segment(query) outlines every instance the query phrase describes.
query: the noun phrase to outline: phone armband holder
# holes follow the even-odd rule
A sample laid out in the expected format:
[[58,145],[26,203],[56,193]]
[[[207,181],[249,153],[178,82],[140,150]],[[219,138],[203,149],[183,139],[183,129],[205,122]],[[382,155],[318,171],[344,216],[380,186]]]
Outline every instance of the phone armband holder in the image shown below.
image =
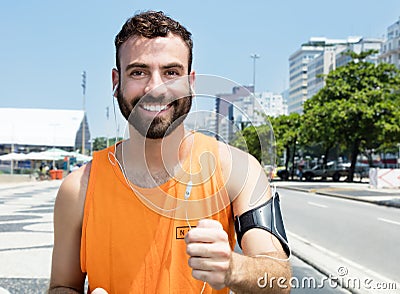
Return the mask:
[[276,194],[272,197],[265,203],[246,212],[239,216],[235,216],[235,228],[238,240],[238,243],[241,249],[241,241],[244,234],[249,230],[255,228],[262,229],[267,231],[274,235],[280,242],[285,252],[289,257],[290,251],[281,213],[280,206],[279,193],[274,193]]

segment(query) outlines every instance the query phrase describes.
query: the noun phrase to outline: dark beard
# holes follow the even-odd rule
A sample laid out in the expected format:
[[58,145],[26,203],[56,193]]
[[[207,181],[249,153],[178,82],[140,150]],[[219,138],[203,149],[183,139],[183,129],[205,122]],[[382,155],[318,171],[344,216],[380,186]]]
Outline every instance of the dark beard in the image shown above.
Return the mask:
[[171,106],[173,109],[172,117],[167,119],[157,116],[150,120],[144,120],[138,112],[138,103],[152,102],[157,101],[166,101],[165,97],[157,97],[157,98],[147,95],[143,97],[137,97],[129,104],[120,91],[117,92],[117,99],[120,110],[125,119],[144,137],[151,139],[160,139],[165,137],[172,133],[184,120],[191,109],[192,101],[192,94],[179,98],[175,98],[175,100],[171,102]]

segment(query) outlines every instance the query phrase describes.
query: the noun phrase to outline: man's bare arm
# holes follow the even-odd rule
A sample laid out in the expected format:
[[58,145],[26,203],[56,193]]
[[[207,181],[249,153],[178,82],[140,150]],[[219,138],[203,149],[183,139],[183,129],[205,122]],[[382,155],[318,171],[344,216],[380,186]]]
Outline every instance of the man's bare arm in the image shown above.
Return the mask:
[[[215,289],[220,289],[228,287],[237,293],[287,293],[291,290],[288,284],[291,275],[290,266],[286,254],[277,238],[267,231],[260,229],[251,229],[244,234],[241,241],[243,255],[232,252],[229,245],[228,236],[218,221],[212,220],[201,220],[197,226],[188,232],[185,238],[187,245],[187,252],[189,256],[189,265],[192,269],[193,278],[207,282]],[[234,215],[239,215],[267,201],[271,196],[268,181],[264,172],[255,158],[237,149],[222,145],[221,158],[221,165],[225,179],[227,191],[231,199]],[[265,284],[265,279],[275,281],[271,284]]]
[[85,273],[82,273],[80,266],[80,253],[81,235],[84,205],[85,198],[90,168],[90,163],[76,171],[66,177],[58,192],[55,204],[54,213],[54,243],[50,284],[48,294],[67,293],[83,293],[84,289]]
[[[291,269],[288,261],[281,261],[271,258],[275,258],[283,260],[287,258],[285,252],[279,250],[275,252],[266,252],[263,254],[250,255],[243,255],[233,252],[231,256],[229,269],[225,281],[226,286],[236,293],[290,293],[290,288],[289,281],[291,277]],[[250,238],[254,241],[258,242],[263,238]]]
[[[187,245],[187,252],[189,256],[189,265],[192,269],[192,275],[195,279],[206,281],[209,285],[215,289],[221,289],[227,286],[236,293],[289,293],[290,289],[289,283],[291,275],[290,265],[288,261],[275,260],[278,259],[284,260],[287,258],[279,243],[273,252],[269,251],[254,249],[254,247],[263,247],[263,243],[259,243],[258,246],[254,246],[243,244],[245,255],[243,255],[232,252],[229,245],[227,233],[222,229],[222,225],[218,221],[205,219],[199,222],[196,228],[189,231],[185,238]],[[272,239],[270,242],[274,243],[272,236],[267,232],[258,232],[254,229],[245,234],[261,233],[259,237],[251,236],[246,236],[247,242],[254,244],[262,242],[265,237]],[[255,251],[249,253],[249,248]]]
[[[232,253],[228,273],[225,282],[228,287],[237,293],[248,293],[256,292],[281,293],[290,292],[289,281],[291,274],[291,270],[289,262],[281,244],[277,238],[267,231],[255,228],[248,231],[244,234],[241,243],[243,254]],[[235,199],[232,199],[233,210],[235,215],[240,215],[249,210],[268,201],[271,197],[271,193],[269,183],[264,171],[258,162],[255,158],[235,148],[227,147],[234,160],[235,164],[242,167],[241,169],[233,168],[229,172],[229,178],[226,179],[228,192]],[[229,160],[225,160],[225,169],[229,169]]]

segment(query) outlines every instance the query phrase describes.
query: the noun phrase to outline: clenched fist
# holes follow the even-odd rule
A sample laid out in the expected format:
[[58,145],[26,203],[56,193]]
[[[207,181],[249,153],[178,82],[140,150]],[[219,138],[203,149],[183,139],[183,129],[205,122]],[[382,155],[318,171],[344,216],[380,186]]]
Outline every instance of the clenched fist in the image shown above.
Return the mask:
[[192,268],[192,276],[196,279],[207,282],[211,287],[218,290],[226,287],[226,279],[229,275],[230,267],[230,261],[232,253],[229,243],[227,234],[219,222],[214,220],[204,219],[205,220],[200,220],[197,227],[190,230],[185,237],[185,241],[187,245],[186,250],[187,253],[190,257],[188,262],[190,267]]

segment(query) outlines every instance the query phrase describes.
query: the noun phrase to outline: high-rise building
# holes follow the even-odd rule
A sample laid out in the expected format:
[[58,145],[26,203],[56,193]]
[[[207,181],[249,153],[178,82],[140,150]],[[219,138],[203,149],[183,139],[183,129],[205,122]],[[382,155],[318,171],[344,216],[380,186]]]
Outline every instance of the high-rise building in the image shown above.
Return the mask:
[[[242,86],[232,88],[232,93],[220,94],[216,94],[216,109],[215,124],[212,125],[215,131],[220,137],[228,138],[228,141],[233,138],[234,133],[250,125],[258,126],[265,123],[265,119],[264,115],[273,116],[278,116],[284,114],[288,114],[287,105],[286,101],[281,94],[277,94],[270,92],[252,93],[252,86]],[[207,125],[211,125],[209,121]]]
[[353,37],[349,37],[347,44],[343,45],[336,45],[336,68],[346,65],[347,63],[351,61],[351,57],[344,53],[348,51],[352,51],[358,54],[365,51],[374,50],[378,52],[367,57],[365,61],[377,64],[378,62],[379,53],[385,40],[382,38],[371,38]]
[[[328,39],[324,37],[312,37],[308,43],[302,45],[301,48],[294,53],[289,58],[289,77],[290,81],[289,86],[288,109],[289,113],[293,112],[302,113],[303,109],[303,103],[308,99],[315,95],[324,85],[325,81],[324,77],[331,71],[348,63],[352,58],[344,53],[348,51],[353,51],[358,53],[372,49],[379,51],[383,43],[383,39],[373,38],[349,37],[346,39]],[[377,63],[378,54],[373,54],[367,58],[367,61]]]
[[282,94],[276,94],[272,92],[262,92],[255,94],[255,101],[253,94],[246,97],[243,97],[233,102],[233,121],[240,124],[240,123],[251,124],[255,126],[258,126],[265,123],[265,115],[273,117],[276,117],[280,115],[287,115],[287,105],[284,101]]
[[218,113],[224,116],[228,116],[229,108],[230,105],[235,101],[243,97],[246,97],[250,95],[254,90],[254,86],[236,86],[232,88],[232,93],[224,93],[216,94],[217,99],[216,100],[216,109]]
[[289,87],[288,110],[290,112],[302,112],[302,106],[304,102],[307,98],[307,67],[308,63],[312,60],[324,50],[325,42],[325,37],[323,41],[319,38],[311,38],[309,42],[301,45],[301,47],[289,57]]
[[400,16],[398,20],[387,28],[387,36],[385,41],[382,47],[381,53],[379,57],[379,62],[384,62],[396,65],[397,68],[400,69]]
[[307,68],[307,99],[308,99],[315,95],[324,85],[324,75],[326,75],[332,70],[336,69],[335,54],[335,47],[326,47],[323,52],[316,57],[308,63]]
[[[333,46],[324,47],[324,51],[308,63],[307,70],[307,93],[308,99],[315,95],[325,84],[325,76],[331,71],[346,64],[352,60],[350,56],[345,52],[352,51],[358,54],[365,51],[372,50],[380,51],[384,39],[374,38],[349,37],[345,43],[339,43]],[[378,52],[367,57],[366,61],[377,64],[378,60]]]

